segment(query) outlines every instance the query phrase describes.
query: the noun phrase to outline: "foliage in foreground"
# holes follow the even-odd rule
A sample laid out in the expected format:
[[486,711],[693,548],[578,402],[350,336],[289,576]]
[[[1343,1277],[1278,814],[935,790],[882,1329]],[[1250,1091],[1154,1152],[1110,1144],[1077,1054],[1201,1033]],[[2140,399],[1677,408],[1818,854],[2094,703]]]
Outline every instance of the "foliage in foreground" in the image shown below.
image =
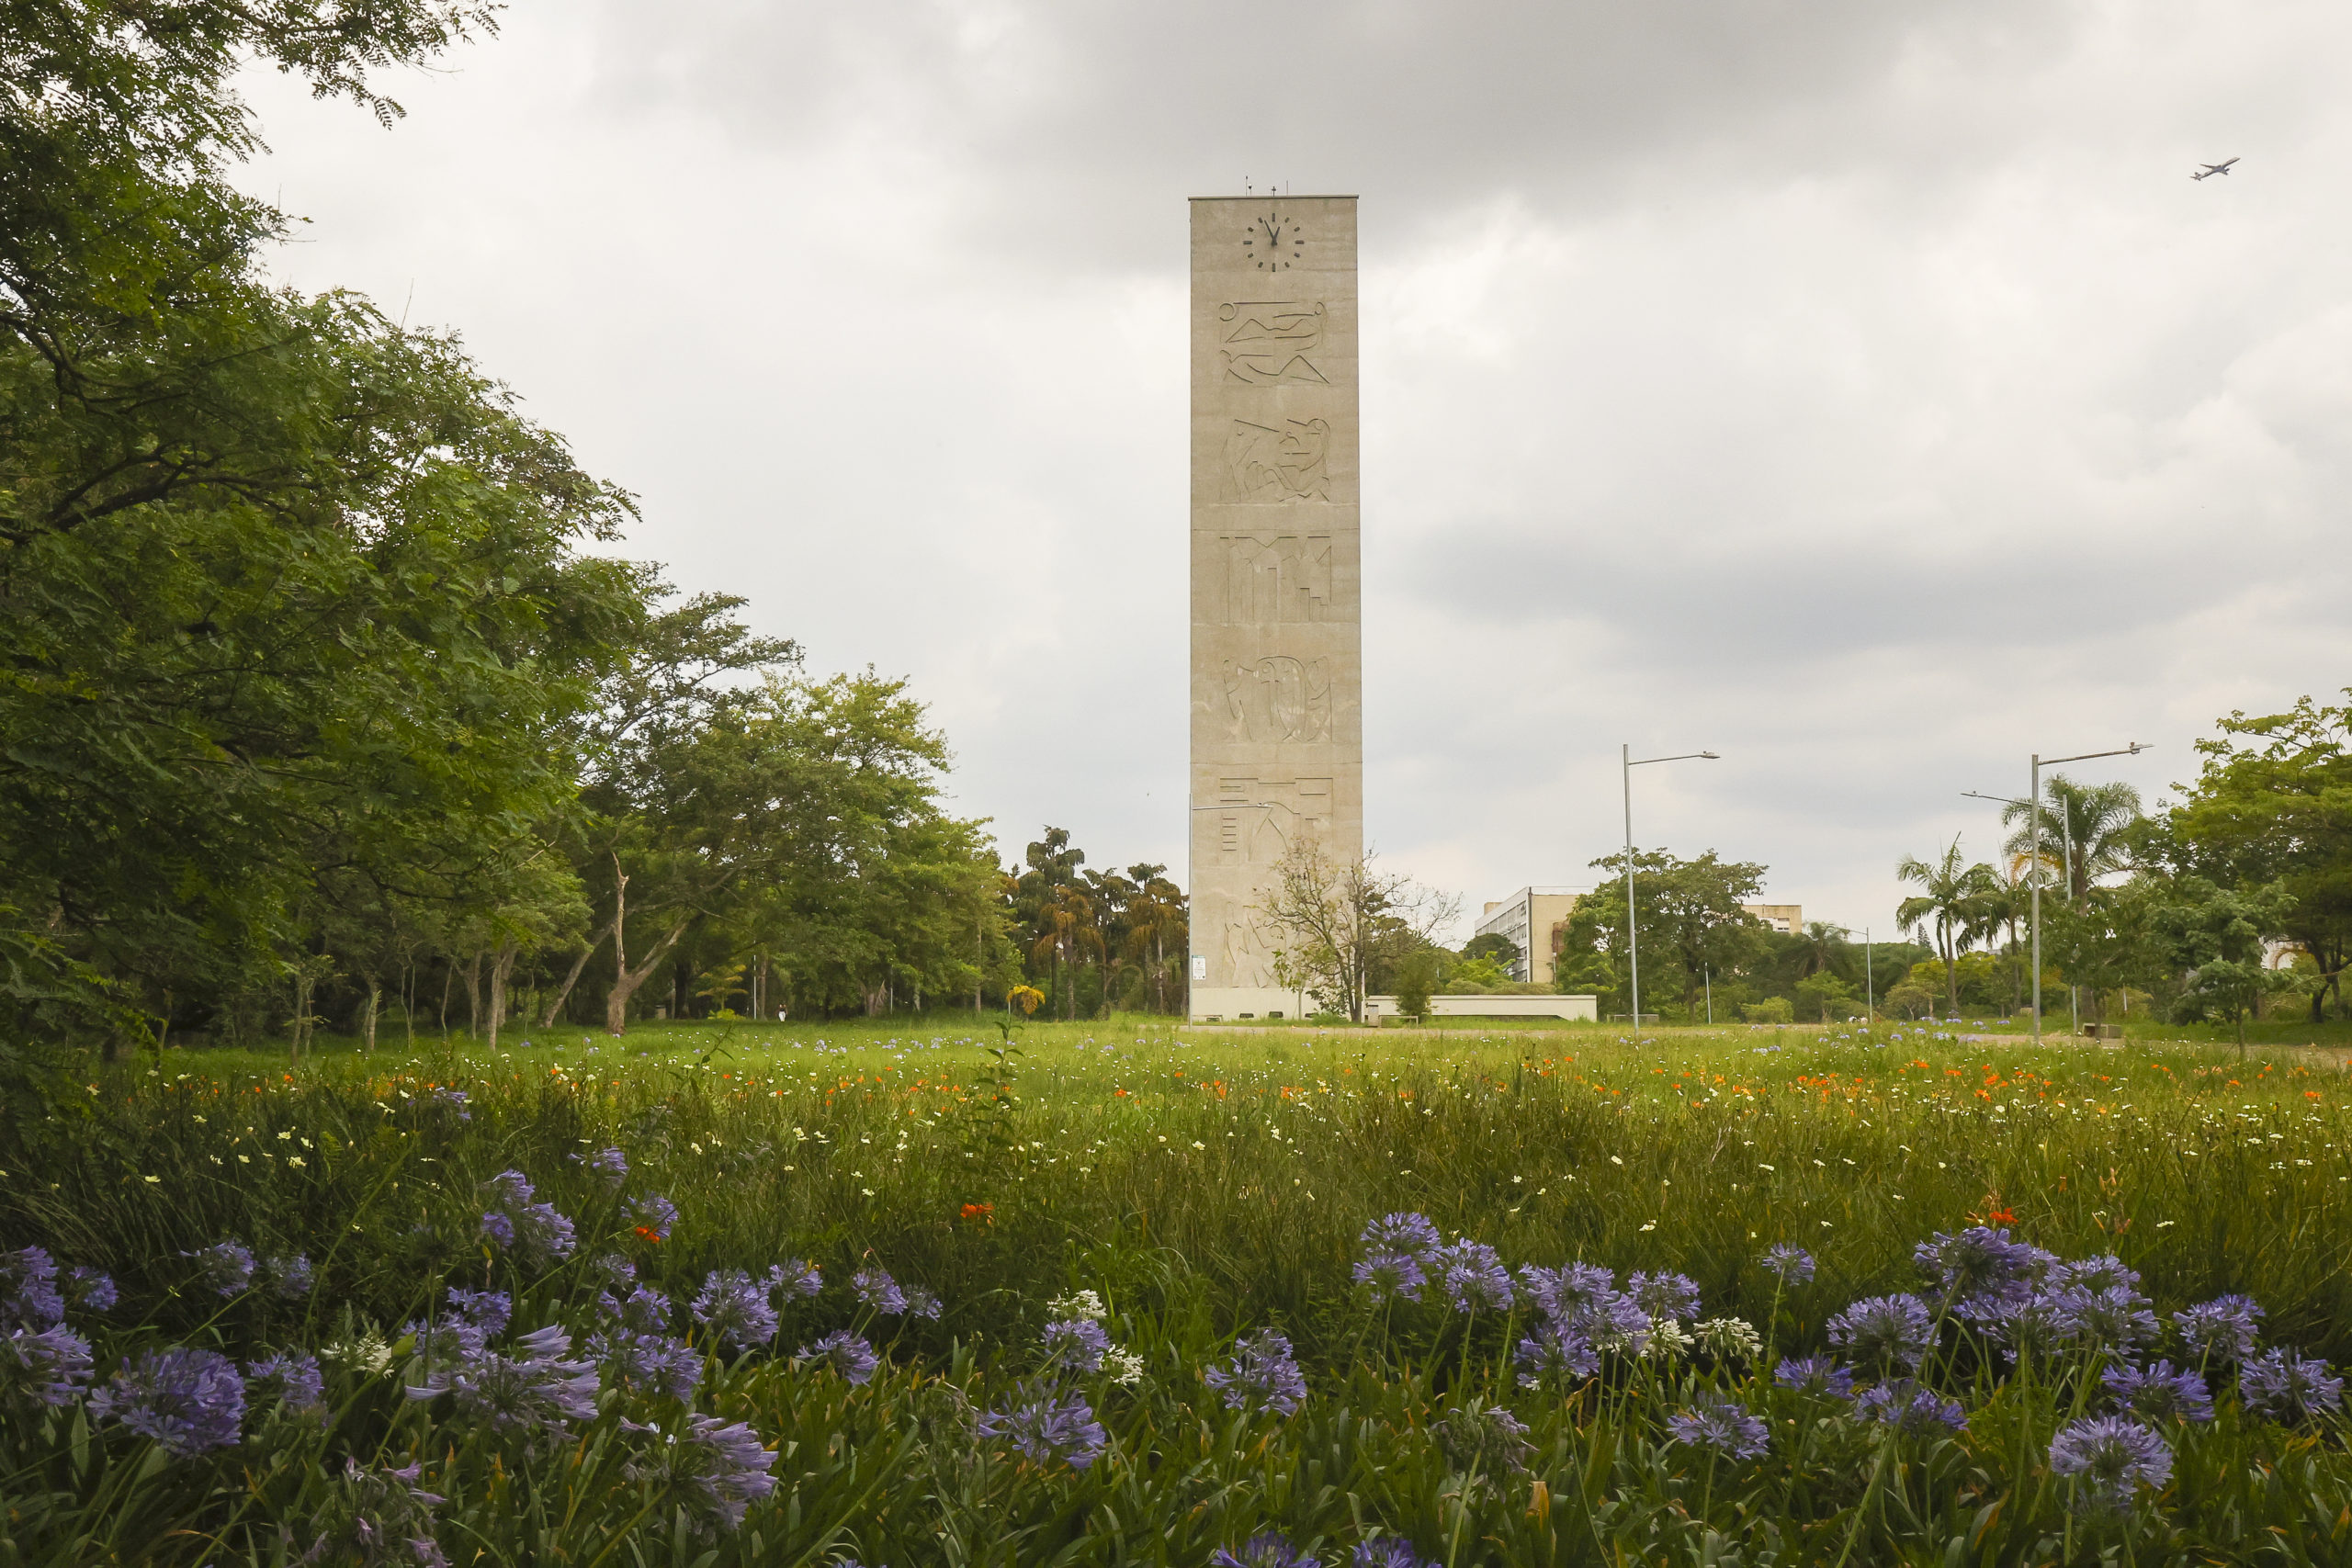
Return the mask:
[[[58,1306],[94,1347],[94,1400],[11,1382],[6,1550],[17,1561],[291,1561],[324,1540],[333,1561],[419,1561],[403,1529],[457,1561],[1206,1562],[1286,1550],[1333,1562],[1389,1541],[1430,1562],[2340,1562],[2352,1476],[2323,1372],[2286,1361],[2237,1390],[2246,1349],[2227,1333],[2191,1347],[2175,1313],[2238,1291],[2262,1299],[2265,1342],[2343,1356],[2339,1082],[2199,1059],[2004,1055],[1914,1037],[1803,1053],[1724,1045],[1671,1063],[1614,1051],[1432,1070],[1354,1051],[1102,1042],[1062,1031],[1021,1071],[946,1040],[798,1041],[699,1062],[529,1053],[389,1076],[102,1083],[90,1115],[45,1148],[5,1155],[5,1236],[120,1276],[114,1309]],[[210,1398],[244,1405],[235,1440],[175,1458],[129,1416],[166,1346],[222,1353]],[[2108,1371],[2161,1358],[2198,1374],[2216,1414],[2111,1426]],[[1792,1374],[1788,1358],[1831,1356],[1898,1419]],[[286,1370],[248,1382],[256,1362],[320,1352],[319,1412]],[[2119,1259],[2071,1272],[1995,1235],[2013,1228],[2074,1258]],[[1394,1226],[1363,1242],[1367,1223],[1415,1207],[1434,1211],[1442,1235]],[[1858,1338],[1854,1300],[1917,1295]],[[1773,1246],[1813,1253],[1817,1274],[1765,1263]],[[1920,1264],[1912,1247],[1936,1231],[1969,1239]],[[16,1348],[42,1314],[18,1304]],[[1610,1278],[1547,1272],[1579,1258]]]

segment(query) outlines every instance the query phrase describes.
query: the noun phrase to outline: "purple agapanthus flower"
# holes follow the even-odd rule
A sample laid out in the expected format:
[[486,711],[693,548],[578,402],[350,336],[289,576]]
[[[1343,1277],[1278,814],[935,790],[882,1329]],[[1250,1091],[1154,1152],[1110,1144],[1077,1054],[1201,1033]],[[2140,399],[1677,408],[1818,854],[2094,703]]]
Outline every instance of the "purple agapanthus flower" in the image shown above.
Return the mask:
[[1352,1276],[1356,1282],[1369,1287],[1374,1302],[1385,1302],[1391,1299],[1419,1300],[1427,1278],[1419,1259],[1410,1253],[1395,1250],[1371,1252],[1353,1266]]
[[1235,1358],[1226,1366],[1210,1368],[1203,1374],[1209,1388],[1220,1392],[1227,1408],[1239,1410],[1258,1404],[1285,1416],[1295,1413],[1306,1398],[1306,1387],[1303,1372],[1293,1355],[1291,1342],[1283,1334],[1262,1329],[1237,1342]]
[[840,1330],[821,1337],[810,1345],[802,1347],[795,1355],[800,1361],[822,1363],[840,1374],[849,1383],[861,1386],[871,1381],[880,1362],[879,1357],[868,1342],[847,1330]]
[[1517,1382],[1524,1388],[1575,1385],[1599,1373],[1601,1357],[1588,1337],[1569,1323],[1555,1317],[1544,1317],[1514,1348],[1514,1363],[1518,1367]]
[[1404,1538],[1385,1535],[1377,1540],[1360,1542],[1350,1559],[1351,1568],[1440,1568],[1435,1560],[1423,1558]]
[[1295,1549],[1288,1539],[1278,1532],[1265,1531],[1250,1536],[1238,1549],[1218,1549],[1209,1559],[1210,1568],[1319,1568],[1316,1559],[1312,1554]]
[[1700,1307],[1701,1292],[1697,1283],[1682,1274],[1668,1272],[1649,1273],[1636,1272],[1628,1279],[1626,1292],[1654,1319],[1669,1318],[1681,1322],[1696,1316]]
[[1928,1307],[1918,1297],[1905,1293],[1862,1299],[1826,1321],[1829,1342],[1847,1350],[1849,1358],[1861,1369],[1883,1375],[1896,1370],[1917,1370],[1930,1347],[1934,1325]]
[[666,1196],[648,1193],[639,1196],[629,1205],[629,1217],[632,1226],[647,1238],[657,1242],[668,1239],[677,1222],[678,1211],[675,1204]]
[[1429,1255],[1429,1269],[1455,1310],[1465,1313],[1509,1310],[1515,1298],[1510,1273],[1493,1247],[1464,1237]]
[[1908,1379],[1882,1383],[1865,1390],[1855,1398],[1854,1408],[1858,1415],[1884,1423],[1903,1433],[1915,1436],[1943,1435],[1966,1428],[1966,1414],[1962,1404]]
[[140,1352],[91,1397],[89,1408],[96,1421],[116,1424],[155,1440],[167,1453],[182,1458],[239,1443],[245,1407],[244,1384],[233,1362],[216,1351],[191,1347]]
[[2051,1269],[2049,1282],[2052,1285],[2069,1285],[2093,1291],[2117,1290],[2134,1291],[2141,1281],[2141,1275],[2111,1254],[2080,1260],[2058,1260]]
[[77,1266],[66,1271],[63,1281],[63,1294],[69,1307],[103,1313],[113,1310],[119,1300],[119,1292],[115,1282],[107,1273],[92,1268]]
[[607,1253],[597,1258],[588,1267],[592,1279],[608,1292],[618,1292],[632,1284],[637,1278],[637,1267],[633,1261],[617,1253]]
[[944,1304],[939,1296],[926,1288],[911,1285],[900,1286],[906,1303],[905,1313],[910,1317],[937,1320],[943,1315]]
[[2140,1485],[2160,1490],[2171,1477],[2173,1450],[2161,1435],[2140,1421],[2122,1416],[2103,1416],[2076,1420],[2057,1431],[2049,1449],[2052,1472],[2075,1482],[2077,1507],[2104,1510],[2126,1507]]
[[618,1147],[609,1146],[584,1156],[575,1154],[570,1157],[587,1171],[603,1177],[613,1189],[620,1188],[628,1174],[629,1165],[624,1151]]
[[2344,1380],[2331,1375],[2326,1361],[2304,1358],[2284,1348],[2276,1348],[2245,1363],[2240,1370],[2241,1397],[2248,1409],[2284,1423],[2293,1423],[2336,1411],[2342,1404]]
[[1816,1263],[1812,1254],[1792,1243],[1781,1242],[1768,1247],[1762,1258],[1762,1267],[1780,1280],[1784,1287],[1792,1288],[1808,1283],[1815,1278]]
[[689,1305],[690,1314],[717,1338],[741,1350],[770,1341],[778,1330],[778,1314],[770,1303],[768,1291],[745,1271],[729,1269],[712,1271]]
[[1598,1351],[1637,1357],[1647,1353],[1654,1327],[1650,1315],[1628,1294],[1609,1291],[1585,1300],[1560,1316],[1563,1325],[1586,1337]]
[[660,1333],[616,1326],[593,1334],[585,1344],[585,1354],[602,1367],[615,1384],[650,1394],[675,1399],[683,1403],[690,1400],[702,1374],[705,1358],[689,1344]]
[[898,1315],[905,1313],[906,1302],[903,1292],[889,1274],[880,1268],[870,1267],[854,1271],[851,1280],[851,1290],[859,1302],[883,1315]]
[[519,1170],[510,1168],[489,1179],[491,1201],[481,1221],[481,1234],[500,1249],[511,1249],[528,1264],[543,1264],[568,1257],[577,1247],[573,1223],[546,1201],[533,1202],[534,1187]]
[[773,1472],[778,1456],[765,1446],[756,1430],[746,1423],[727,1423],[713,1416],[691,1416],[675,1461],[677,1475],[710,1517],[730,1529],[740,1527],[750,1504],[771,1495],[776,1483]]
[[503,1332],[512,1320],[513,1305],[511,1294],[497,1291],[473,1291],[452,1286],[447,1292],[447,1301],[455,1314],[479,1332],[485,1342]]
[[2201,1363],[2242,1364],[2253,1359],[2256,1353],[2264,1309],[2249,1296],[2233,1293],[2192,1305],[2173,1314],[2173,1321],[2191,1354]]
[[246,1366],[247,1392],[273,1397],[287,1409],[299,1413],[311,1413],[323,1408],[323,1377],[317,1359],[306,1353],[279,1351]]
[[223,1297],[237,1295],[250,1287],[256,1269],[254,1255],[240,1242],[231,1238],[183,1255],[194,1258],[204,1284]]
[[2144,1368],[2128,1365],[2107,1368],[2100,1376],[2104,1387],[2127,1412],[2146,1420],[2175,1418],[2204,1423],[2213,1418],[2211,1396],[2203,1377],[2194,1371],[2174,1369],[2169,1361],[2159,1360]]
[[28,1247],[14,1252],[0,1253],[0,1325],[45,1329],[63,1320],[64,1302],[57,1284],[57,1268],[48,1252],[38,1247]]
[[450,1393],[459,1412],[505,1435],[564,1431],[571,1422],[594,1419],[598,1380],[593,1364],[571,1358],[571,1338],[560,1325],[549,1325],[518,1337],[511,1347],[514,1354],[485,1349],[460,1355],[429,1371],[424,1382],[407,1386],[409,1398],[422,1400]]
[[1667,1417],[1668,1442],[1702,1448],[1731,1458],[1745,1460],[1761,1457],[1770,1446],[1767,1425],[1743,1405],[1732,1400],[1702,1395],[1689,1406]]
[[1032,1461],[1043,1464],[1058,1460],[1080,1471],[1088,1468],[1107,1448],[1107,1436],[1085,1398],[1072,1395],[1058,1400],[1050,1398],[1006,1411],[986,1413],[976,1425],[981,1437],[1004,1439]]
[[1047,1323],[1040,1334],[1047,1367],[1090,1374],[1100,1370],[1111,1348],[1109,1337],[1100,1324],[1082,1317]]
[[375,1568],[450,1568],[446,1556],[432,1538],[435,1507],[446,1499],[418,1486],[423,1466],[417,1461],[398,1469],[375,1470],[364,1466],[356,1458],[347,1460],[340,1479],[353,1516],[349,1527],[315,1547],[313,1555],[322,1555],[324,1548],[341,1548],[344,1560]]
[[2067,1335],[2084,1347],[2110,1348],[2128,1354],[2135,1346],[2154,1340],[2162,1331],[2147,1299],[2127,1286],[2110,1285],[2093,1287],[2071,1283],[2052,1292],[2052,1301]]
[[2004,1344],[2013,1363],[2030,1356],[2050,1356],[2074,1337],[2074,1324],[2061,1303],[2058,1292],[2036,1291],[2018,1298],[1987,1296],[1962,1301],[1957,1309],[1962,1316],[1979,1325]]
[[768,1293],[810,1298],[820,1293],[822,1288],[822,1275],[813,1262],[805,1259],[770,1267],[763,1279],[763,1287]]
[[1954,1233],[1939,1233],[1915,1247],[1914,1258],[1920,1273],[1933,1282],[1947,1303],[1967,1298],[2011,1296],[2030,1288],[2030,1279],[2037,1266],[2038,1250],[2011,1239],[2007,1229],[1979,1225]]
[[503,1250],[514,1247],[518,1233],[516,1225],[512,1216],[503,1210],[490,1210],[481,1214],[479,1227],[481,1235],[497,1248]]
[[672,1304],[665,1293],[640,1284],[624,1299],[608,1293],[599,1296],[598,1308],[606,1315],[618,1320],[623,1326],[639,1333],[665,1333],[669,1324]]
[[1555,1270],[1532,1265],[1522,1266],[1516,1274],[1521,1292],[1535,1310],[1546,1315],[1565,1318],[1587,1303],[1616,1293],[1614,1271],[1598,1266],[1574,1261]]
[[283,1300],[298,1300],[309,1294],[314,1284],[314,1267],[305,1254],[297,1254],[268,1258],[262,1270],[269,1281],[272,1293]]
[[1775,1381],[1783,1386],[1800,1393],[1844,1398],[1851,1397],[1854,1382],[1853,1372],[1830,1357],[1815,1356],[1781,1361],[1774,1372]]
[[1367,1252],[1397,1252],[1421,1258],[1438,1250],[1442,1237],[1433,1223],[1419,1213],[1396,1212],[1367,1224],[1359,1243]]
[[0,1337],[0,1409],[39,1406],[64,1406],[79,1395],[90,1382],[95,1369],[90,1345],[80,1336],[60,1324],[42,1328],[18,1326]]

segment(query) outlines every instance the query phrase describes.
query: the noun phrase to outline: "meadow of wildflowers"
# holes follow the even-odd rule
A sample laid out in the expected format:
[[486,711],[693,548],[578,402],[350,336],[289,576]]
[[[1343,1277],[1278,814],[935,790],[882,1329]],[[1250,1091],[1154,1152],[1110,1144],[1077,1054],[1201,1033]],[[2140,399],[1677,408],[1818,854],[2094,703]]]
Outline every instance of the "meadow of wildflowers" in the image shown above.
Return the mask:
[[1012,1056],[966,1034],[849,1030],[534,1043],[505,1052],[327,1058],[298,1076],[243,1058],[174,1054],[86,1085],[0,1144],[0,1562],[1215,1564],[2352,1562],[2352,1476],[2341,1371],[2352,1352],[2352,1166],[2342,1072],[2315,1057],[1997,1048],[1919,1032],[1724,1032],[1634,1047],[1600,1030],[1421,1048],[1351,1032],[1277,1038],[1066,1027],[1028,1031]]

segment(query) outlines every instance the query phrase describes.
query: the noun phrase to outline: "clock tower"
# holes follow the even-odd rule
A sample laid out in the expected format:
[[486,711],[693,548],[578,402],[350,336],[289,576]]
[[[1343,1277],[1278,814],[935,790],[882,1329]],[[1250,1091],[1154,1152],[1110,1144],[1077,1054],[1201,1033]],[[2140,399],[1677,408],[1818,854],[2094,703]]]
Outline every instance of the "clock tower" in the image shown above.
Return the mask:
[[1356,199],[1351,197],[1197,198],[1191,205],[1191,523],[1190,1010],[1194,1021],[1300,1016],[1313,1002],[1283,984],[1277,940],[1258,911],[1277,866],[1294,844],[1311,840],[1336,867],[1363,856],[1357,328]]

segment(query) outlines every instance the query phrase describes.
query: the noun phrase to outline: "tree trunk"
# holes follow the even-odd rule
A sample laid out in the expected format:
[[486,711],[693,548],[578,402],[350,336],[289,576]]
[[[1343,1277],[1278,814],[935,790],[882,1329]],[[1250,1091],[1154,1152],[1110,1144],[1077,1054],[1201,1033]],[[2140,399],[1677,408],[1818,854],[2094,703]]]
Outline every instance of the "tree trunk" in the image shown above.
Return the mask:
[[469,1036],[476,1040],[481,1039],[481,973],[482,953],[478,949],[471,956],[463,975],[468,1001],[469,1027]]
[[365,1049],[370,1055],[375,1051],[381,987],[379,978],[370,971],[366,976],[368,987],[368,998],[363,1016],[362,1031]]
[[488,1046],[494,1051],[507,1008],[507,984],[519,952],[519,940],[510,936],[503,940],[493,959],[490,982]]
[[[680,917],[673,927],[655,942],[644,964],[632,971],[624,964],[617,965],[615,982],[606,1000],[606,1027],[608,1034],[617,1037],[625,1032],[627,1009],[630,999],[648,979],[682,936],[693,918],[690,914]],[[616,924],[616,956],[620,950],[620,928]]]
[[295,996],[295,1010],[289,1038],[289,1062],[300,1061],[307,1039],[311,996],[315,977],[304,967],[298,967],[294,981]]
[[619,917],[616,913],[614,920],[597,933],[582,952],[578,955],[542,1017],[539,1028],[551,1029],[590,959],[601,946],[605,937],[616,930]]
[[449,994],[456,969],[453,959],[445,954],[444,962],[445,975],[444,988],[440,998],[438,1013],[438,1028],[443,1043],[447,1044],[448,1034],[447,1017]]

